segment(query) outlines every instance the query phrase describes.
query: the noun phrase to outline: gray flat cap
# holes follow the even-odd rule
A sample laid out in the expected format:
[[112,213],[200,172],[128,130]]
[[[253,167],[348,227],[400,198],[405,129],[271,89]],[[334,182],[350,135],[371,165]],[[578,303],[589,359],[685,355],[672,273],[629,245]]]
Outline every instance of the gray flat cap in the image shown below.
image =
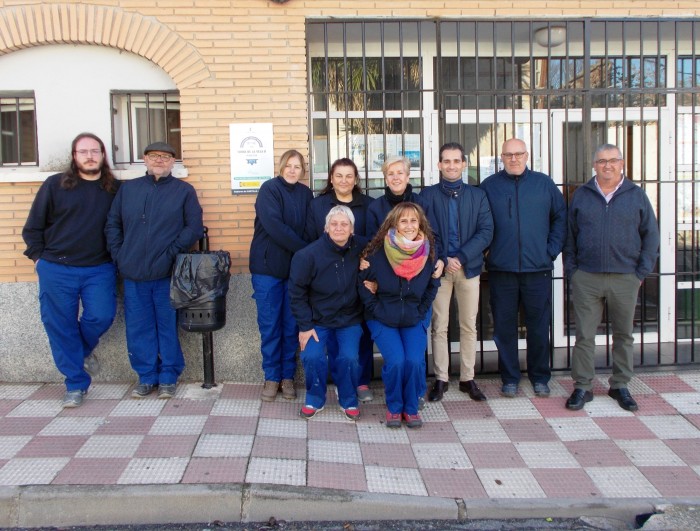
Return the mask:
[[144,155],[150,152],[155,151],[159,151],[169,153],[174,156],[176,156],[176,152],[174,148],[168,144],[162,141],[158,141],[151,144],[146,147],[144,151]]

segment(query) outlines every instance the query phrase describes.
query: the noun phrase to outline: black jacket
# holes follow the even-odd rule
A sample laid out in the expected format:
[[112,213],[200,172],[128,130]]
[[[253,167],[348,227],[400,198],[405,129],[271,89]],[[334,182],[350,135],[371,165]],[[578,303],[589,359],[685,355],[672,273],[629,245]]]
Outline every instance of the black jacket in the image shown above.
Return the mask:
[[177,254],[189,250],[203,235],[202,211],[193,186],[170,175],[156,180],[151,174],[123,183],[112,205],[105,229],[108,247],[121,276],[130,280],[141,281],[157,280],[169,276]]
[[362,319],[362,307],[357,290],[357,281],[359,270],[359,257],[366,240],[357,236],[352,236],[345,246],[339,248],[325,232],[320,238],[295,254],[292,260],[289,281],[289,291],[292,312],[300,330],[307,331],[318,325],[329,328],[341,328],[360,323]]

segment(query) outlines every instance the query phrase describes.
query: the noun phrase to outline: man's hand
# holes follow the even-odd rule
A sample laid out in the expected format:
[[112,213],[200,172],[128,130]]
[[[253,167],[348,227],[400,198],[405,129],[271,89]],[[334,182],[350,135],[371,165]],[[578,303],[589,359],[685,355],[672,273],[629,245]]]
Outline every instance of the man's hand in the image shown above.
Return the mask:
[[303,332],[299,332],[299,336],[300,350],[304,351],[307,344],[310,338],[313,337],[318,344],[319,340],[318,337],[313,327],[311,330]]
[[360,260],[359,269],[361,271],[366,270],[368,267],[369,269],[370,264],[367,260],[363,259]]
[[462,268],[462,265],[460,261],[456,258],[452,257],[448,257],[447,260],[447,266],[446,268],[448,273],[454,273],[458,271]]
[[440,259],[439,258],[436,262],[432,276],[432,278],[439,278],[442,276],[444,268],[444,262]]

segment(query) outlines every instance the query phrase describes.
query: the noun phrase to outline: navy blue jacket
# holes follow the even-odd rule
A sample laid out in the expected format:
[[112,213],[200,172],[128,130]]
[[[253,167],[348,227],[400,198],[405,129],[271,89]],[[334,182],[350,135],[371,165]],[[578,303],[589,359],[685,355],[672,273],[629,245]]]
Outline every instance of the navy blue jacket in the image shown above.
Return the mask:
[[92,266],[110,262],[111,258],[107,249],[104,228],[108,213],[116,194],[103,190],[100,181],[89,181],[79,178],[76,186],[70,190],[61,188],[60,183],[64,173],[51,175],[41,186],[33,202],[29,215],[22,232],[22,236],[28,247],[24,253],[35,262],[39,259],[71,266]]
[[425,209],[423,202],[419,195],[413,192],[411,184],[409,183],[403,195],[400,197],[393,194],[388,187],[385,187],[385,194],[371,202],[367,209],[366,232],[366,236],[371,239],[376,234],[389,213],[396,205],[402,202],[409,202],[417,204]]
[[324,232],[326,214],[335,206],[347,206],[353,213],[355,220],[353,232],[362,236],[366,236],[366,215],[368,207],[373,201],[373,198],[361,193],[353,192],[353,198],[351,202],[347,203],[340,202],[336,197],[335,192],[332,190],[327,193],[317,196],[311,203],[310,213],[307,222],[306,233],[306,237],[309,241],[313,241],[321,237]]
[[288,286],[291,303],[291,309],[300,331],[309,331],[317,325],[329,328],[341,328],[361,323],[362,319],[362,308],[357,289],[357,281],[359,270],[359,257],[365,245],[365,238],[354,236],[342,247],[337,246],[325,232],[320,238],[295,254],[292,260]]
[[610,273],[635,274],[641,282],[653,269],[658,256],[659,240],[658,227],[651,204],[646,194],[638,185],[626,178],[608,204],[595,186],[595,177],[576,190],[569,206],[568,225],[569,234],[564,252],[564,260],[566,273],[569,278],[578,269],[591,273]]
[[[366,270],[360,271],[358,284],[360,296],[365,308],[365,320],[376,320],[387,326],[398,328],[414,326],[425,319],[426,315],[434,300],[440,285],[440,280],[431,278],[435,263],[428,260],[420,273],[410,281],[397,276],[390,265],[382,247],[375,253],[367,258],[370,265]],[[363,284],[364,280],[376,281],[378,286],[376,294],[372,294]]]
[[526,168],[525,172],[520,176],[512,176],[503,170],[487,178],[480,186],[487,194],[491,207],[494,223],[494,235],[486,259],[487,270],[522,273],[553,270],[553,262],[563,249],[566,236],[566,205],[561,192],[549,176]]
[[290,184],[280,176],[262,183],[255,204],[254,236],[251,242],[249,268],[252,274],[266,275],[281,279],[287,279],[293,254],[306,246],[308,242],[304,237],[308,211],[313,195],[309,188],[301,183]]
[[455,193],[447,190],[441,182],[423,189],[421,197],[429,217],[435,225],[433,229],[436,235],[436,241],[442,242],[438,257],[447,265],[449,234],[449,201],[457,201],[459,240],[459,252],[453,257],[459,259],[468,279],[480,275],[482,269],[484,252],[491,242],[493,234],[493,221],[488,200],[484,191],[465,183],[461,183],[461,188]]
[[202,209],[197,198],[195,189],[189,184],[170,175],[157,180],[150,174],[122,184],[111,207],[105,228],[108,248],[121,276],[129,280],[144,281],[161,279],[170,275],[177,254],[188,251],[203,235]]

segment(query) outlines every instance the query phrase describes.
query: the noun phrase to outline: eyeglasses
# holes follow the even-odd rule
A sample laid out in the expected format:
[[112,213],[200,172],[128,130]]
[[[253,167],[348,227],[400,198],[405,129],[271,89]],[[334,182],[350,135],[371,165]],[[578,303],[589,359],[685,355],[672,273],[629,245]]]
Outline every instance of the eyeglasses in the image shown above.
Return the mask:
[[102,151],[99,149],[80,149],[82,150],[77,150],[74,152],[81,156],[87,156],[88,154],[94,156],[98,156],[102,154]]
[[174,158],[173,156],[169,154],[164,154],[150,153],[145,156],[151,161],[154,161],[161,160],[165,162],[169,162],[170,161]]
[[508,152],[509,153],[502,153],[501,156],[502,159],[513,159],[520,160],[528,153],[526,152],[516,152],[512,153]]
[[604,166],[608,164],[613,165],[622,161],[622,159],[620,158],[612,158],[610,159],[599,159],[594,161],[595,164],[598,165]]

